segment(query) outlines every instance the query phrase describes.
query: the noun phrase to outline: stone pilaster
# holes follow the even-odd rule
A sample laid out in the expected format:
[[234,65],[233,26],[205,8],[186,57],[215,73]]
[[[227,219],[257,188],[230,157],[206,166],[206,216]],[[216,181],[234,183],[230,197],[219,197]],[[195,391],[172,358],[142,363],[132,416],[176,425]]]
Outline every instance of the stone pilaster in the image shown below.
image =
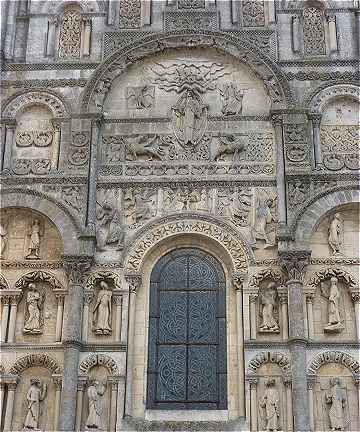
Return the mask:
[[86,256],[79,256],[75,257],[64,257],[64,267],[69,282],[66,309],[66,317],[65,321],[63,342],[64,346],[64,371],[63,389],[60,409],[59,430],[64,431],[74,431],[75,426],[76,406],[79,354],[81,346],[82,315],[83,305],[83,282],[84,274],[90,269],[91,263],[91,259]]
[[276,150],[276,162],[277,188],[278,210],[278,221],[280,225],[286,224],[286,197],[285,174],[284,145],[283,134],[283,116],[280,114],[272,114],[272,122],[275,130]]
[[306,339],[304,321],[303,298],[303,282],[305,274],[305,270],[310,258],[310,252],[306,251],[288,251],[279,253],[282,264],[288,275],[289,317],[289,327],[290,349],[292,360],[292,394],[293,406],[294,430],[299,431],[310,431],[309,410],[309,406],[307,394],[306,373]]

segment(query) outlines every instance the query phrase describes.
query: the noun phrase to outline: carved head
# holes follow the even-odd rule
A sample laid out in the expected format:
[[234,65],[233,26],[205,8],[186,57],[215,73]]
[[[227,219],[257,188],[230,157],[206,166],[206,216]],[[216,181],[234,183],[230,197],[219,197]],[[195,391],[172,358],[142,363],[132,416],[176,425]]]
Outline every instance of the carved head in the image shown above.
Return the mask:
[[37,386],[38,388],[41,384],[41,382],[39,378],[31,378],[30,380],[30,384],[33,385]]
[[331,285],[337,285],[338,279],[335,277],[331,277],[330,281],[331,283]]
[[29,283],[28,286],[29,290],[36,290],[36,287],[34,283]]
[[340,379],[337,377],[333,377],[331,378],[330,379],[330,386],[333,387],[337,385],[339,386],[340,384]]
[[105,281],[101,281],[100,284],[100,288],[105,290],[109,290],[109,286],[107,282]]
[[267,378],[266,384],[265,382],[266,387],[271,387],[275,385],[275,379],[271,378],[269,378],[268,380]]

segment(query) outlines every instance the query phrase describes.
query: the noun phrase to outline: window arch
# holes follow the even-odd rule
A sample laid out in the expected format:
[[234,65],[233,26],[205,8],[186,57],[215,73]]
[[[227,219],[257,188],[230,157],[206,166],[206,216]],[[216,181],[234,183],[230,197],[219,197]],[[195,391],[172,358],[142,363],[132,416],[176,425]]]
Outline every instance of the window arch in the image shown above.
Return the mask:
[[80,7],[73,6],[65,9],[61,19],[59,36],[58,57],[61,59],[79,59],[81,55],[81,47],[82,25],[82,17]]
[[326,54],[325,38],[324,17],[324,12],[322,8],[316,5],[309,4],[303,11],[303,31],[304,51],[305,55],[311,56],[312,55],[322,55]]
[[218,410],[227,408],[226,324],[225,275],[220,265],[211,255],[196,249],[185,248],[171,252],[160,259],[153,269],[150,279],[150,303],[149,328],[147,409],[190,409],[194,410],[209,409]]

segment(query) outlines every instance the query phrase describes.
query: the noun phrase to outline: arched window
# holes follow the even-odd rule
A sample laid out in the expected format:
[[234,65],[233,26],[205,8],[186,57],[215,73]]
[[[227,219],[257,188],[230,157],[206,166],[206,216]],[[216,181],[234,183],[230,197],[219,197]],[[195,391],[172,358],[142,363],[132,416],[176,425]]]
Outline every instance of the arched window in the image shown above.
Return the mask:
[[62,17],[60,30],[59,41],[58,55],[60,59],[79,59],[81,54],[81,45],[82,23],[82,17],[79,9],[73,7],[70,9],[66,9]]
[[312,55],[322,55],[326,53],[325,39],[324,20],[324,13],[322,9],[318,7],[311,6],[304,8],[303,15],[303,29],[304,51],[305,55],[311,56]]
[[154,268],[151,275],[150,297],[148,367],[147,409],[188,409],[197,410],[201,409],[218,410],[227,408],[226,324],[225,277],[221,266],[212,256],[197,249],[179,249],[168,254],[161,258]]

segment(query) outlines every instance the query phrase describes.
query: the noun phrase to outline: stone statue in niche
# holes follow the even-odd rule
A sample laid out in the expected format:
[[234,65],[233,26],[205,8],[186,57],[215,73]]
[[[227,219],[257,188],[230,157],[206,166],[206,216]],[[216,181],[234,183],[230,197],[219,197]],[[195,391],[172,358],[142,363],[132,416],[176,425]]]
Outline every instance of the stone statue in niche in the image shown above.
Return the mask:
[[275,222],[275,219],[273,215],[271,210],[274,203],[273,199],[267,198],[260,197],[262,198],[258,198],[255,209],[255,220],[254,225],[252,231],[254,242],[252,246],[254,248],[258,248],[256,241],[259,240],[265,240],[264,249],[269,248],[274,246],[274,243],[270,241],[270,240],[267,228],[270,223]]
[[44,300],[44,296],[36,289],[36,285],[33,283],[29,283],[28,290],[26,296],[25,313],[24,330],[23,328],[24,333],[33,334],[41,334],[43,325],[43,314],[42,312]]
[[334,256],[341,253],[342,246],[343,224],[343,220],[340,214],[341,213],[336,213],[332,218],[329,225],[328,242]]
[[268,378],[265,384],[266,388],[264,396],[260,399],[259,403],[260,411],[260,416],[263,422],[263,430],[270,431],[275,431],[279,430],[280,407],[280,403],[279,394],[276,388],[274,379]]
[[106,386],[102,383],[96,380],[92,380],[89,385],[87,390],[88,400],[88,411],[89,413],[86,422],[86,427],[89,429],[95,429],[99,430],[102,426],[102,408],[101,404],[103,395],[104,395],[106,390]]
[[340,300],[341,294],[338,285],[338,280],[335,276],[330,279],[330,287],[324,283],[321,284],[321,291],[323,295],[327,298],[328,302],[328,322],[324,329],[325,332],[333,333],[337,333],[341,332],[344,328],[341,320],[340,313]]
[[106,246],[116,245],[116,250],[123,250],[124,244],[124,239],[125,235],[124,228],[121,222],[120,214],[116,207],[109,202],[105,200],[102,205],[98,203],[97,216],[98,225],[96,235],[97,242],[97,246],[98,250],[102,251],[106,250]]
[[277,288],[275,282],[269,282],[266,288],[262,289],[260,293],[259,299],[260,303],[260,311],[261,323],[259,327],[259,332],[275,333],[279,333],[279,325],[275,316],[278,304],[278,297]]
[[0,224],[0,258],[3,258],[7,248],[8,242],[8,235],[7,224],[5,221],[1,221]]
[[27,402],[27,412],[26,417],[24,423],[24,429],[38,430],[38,427],[40,415],[40,403],[46,398],[47,388],[46,383],[42,384],[40,379],[35,378],[30,380],[30,387],[28,391],[26,396]]
[[108,285],[106,281],[100,281],[100,289],[98,292],[96,301],[93,312],[93,328],[95,333],[101,335],[107,335],[111,334],[112,329],[111,325],[112,317],[112,291]]
[[224,84],[223,88],[220,92],[221,99],[222,103],[222,112],[225,116],[232,115],[237,115],[241,114],[242,110],[242,104],[244,93],[242,89],[238,89],[234,83],[227,83],[229,84]]
[[25,259],[40,259],[40,239],[42,234],[41,231],[40,223],[39,219],[35,219],[32,224],[29,234],[29,241],[28,250],[29,252]]
[[339,378],[335,377],[330,379],[330,388],[328,392],[325,396],[325,401],[329,408],[330,431],[341,431],[345,430],[345,415],[344,411],[346,406],[346,394],[344,390],[341,386],[341,382]]
[[241,159],[240,155],[246,150],[247,139],[247,135],[240,135],[242,136],[230,134],[220,135],[219,133],[219,144],[216,150],[213,155],[213,161],[225,161],[225,156],[228,155],[232,156],[232,162],[236,162]]
[[149,108],[153,105],[155,94],[155,86],[144,85],[146,86],[134,87],[127,87],[127,94],[128,108],[141,110]]
[[145,222],[151,218],[156,216],[157,209],[156,206],[156,196],[152,190],[145,188],[144,190],[138,191],[127,190],[125,194],[124,200],[125,204],[125,215],[128,225],[132,225],[141,222]]

